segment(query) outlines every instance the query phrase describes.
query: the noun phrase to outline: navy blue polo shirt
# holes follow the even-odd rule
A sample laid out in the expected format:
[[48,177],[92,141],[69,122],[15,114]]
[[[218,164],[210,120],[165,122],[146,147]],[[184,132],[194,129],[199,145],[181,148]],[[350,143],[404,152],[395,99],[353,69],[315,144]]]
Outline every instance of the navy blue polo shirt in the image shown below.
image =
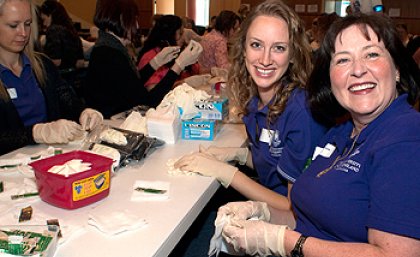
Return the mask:
[[25,126],[29,126],[38,123],[45,122],[47,119],[46,103],[42,92],[35,77],[29,60],[26,56],[22,54],[23,68],[20,76],[17,76],[9,69],[0,64],[0,73],[1,79],[6,88],[9,95],[18,112],[21,119]]
[[328,240],[351,242],[368,242],[368,228],[420,239],[420,126],[420,114],[407,103],[407,95],[402,95],[397,98],[383,113],[362,130],[359,136],[354,139],[350,138],[353,125],[351,121],[331,129],[321,142],[316,152],[317,156],[306,171],[295,183],[292,189],[291,196],[293,207],[297,215],[297,225],[296,230],[305,235]]
[[[293,182],[303,171],[308,159],[312,156],[313,151],[319,140],[326,132],[326,128],[315,121],[311,115],[307,103],[305,91],[301,89],[295,89],[290,96],[286,105],[284,112],[268,127],[267,121],[268,105],[258,111],[258,97],[254,97],[250,102],[248,106],[249,113],[243,119],[247,131],[254,168],[258,174],[260,182],[262,185],[283,195],[287,196],[287,187],[288,181]],[[289,174],[287,178],[283,178],[282,174]]]

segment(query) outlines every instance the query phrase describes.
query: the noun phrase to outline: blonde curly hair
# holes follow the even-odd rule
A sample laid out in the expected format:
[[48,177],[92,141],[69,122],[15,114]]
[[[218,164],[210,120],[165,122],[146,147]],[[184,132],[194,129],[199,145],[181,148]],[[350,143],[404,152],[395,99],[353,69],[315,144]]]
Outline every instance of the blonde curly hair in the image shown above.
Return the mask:
[[251,77],[246,67],[244,54],[246,47],[245,45],[247,32],[253,21],[260,16],[268,16],[282,19],[288,24],[289,38],[291,53],[291,58],[289,66],[282,78],[278,82],[277,89],[273,100],[269,107],[268,122],[270,124],[284,111],[287,101],[292,91],[296,88],[304,88],[312,68],[310,45],[307,38],[302,20],[298,16],[293,10],[280,0],[268,0],[255,7],[241,25],[240,30],[233,39],[233,43],[229,53],[231,64],[228,77],[228,93],[232,104],[238,108],[240,114],[248,114],[247,107],[252,97],[258,96],[257,86]]

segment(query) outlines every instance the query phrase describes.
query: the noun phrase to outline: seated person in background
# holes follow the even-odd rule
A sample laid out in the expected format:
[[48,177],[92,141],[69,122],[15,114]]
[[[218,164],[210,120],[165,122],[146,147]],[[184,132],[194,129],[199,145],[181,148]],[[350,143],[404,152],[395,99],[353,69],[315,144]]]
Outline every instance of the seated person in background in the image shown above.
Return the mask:
[[[141,69],[153,59],[164,47],[170,46],[180,50],[182,45],[178,45],[178,42],[182,43],[182,35],[184,30],[181,17],[173,15],[164,15],[157,20],[144,43],[142,48],[139,53],[137,69]],[[200,54],[202,49],[199,44],[196,43],[192,45],[195,46],[191,52],[191,65],[180,67],[182,71],[179,75],[179,79],[183,79],[190,76],[195,75],[199,73],[199,66],[196,62]],[[157,69],[155,73],[146,81],[144,85],[148,91],[152,90],[171,69],[175,62],[170,62]]]
[[72,21],[64,7],[61,3],[55,0],[47,0],[40,6],[41,16],[45,31],[45,42],[43,45],[43,52],[50,57],[56,66],[61,70],[81,68],[84,67],[84,59],[82,43],[77,31],[74,26]]
[[79,81],[80,79],[80,69],[87,67],[87,61],[85,64],[83,45],[77,31],[74,26],[72,21],[64,7],[61,3],[55,0],[47,0],[40,6],[41,18],[42,18],[45,31],[45,41],[42,48],[44,53],[51,58],[53,62],[59,69],[61,75],[76,91],[79,97],[82,97],[82,94]]
[[194,20],[190,19],[192,18],[184,17],[182,20],[184,28],[180,39],[177,44],[182,47],[187,45],[190,43],[191,39],[197,42],[199,42],[201,41],[201,37],[197,32],[197,31]]
[[[97,0],[94,22],[99,29],[99,36],[92,50],[88,69],[84,86],[84,94],[87,105],[92,107],[101,111],[106,118],[123,111],[130,109],[135,106],[140,105],[146,105],[152,107],[156,107],[167,93],[171,90],[174,83],[177,79],[183,68],[195,62],[192,51],[196,50],[186,49],[179,54],[179,47],[168,47],[159,52],[156,56],[139,71],[137,69],[129,55],[125,45],[129,43],[132,35],[136,33],[138,12],[137,5],[135,0]],[[177,57],[176,62],[166,74],[152,90],[148,91],[144,86],[145,82],[153,75],[156,69],[171,61]]]
[[[333,120],[346,114],[350,115],[349,120],[332,128],[320,142],[309,167],[296,181],[291,190],[292,209],[296,217],[296,227],[293,231],[278,223],[278,210],[268,208],[260,203],[231,203],[219,209],[218,219],[228,215],[235,221],[224,227],[222,235],[235,249],[252,255],[299,256],[393,257],[397,256],[418,257],[420,250],[420,171],[420,114],[411,106],[419,97],[420,75],[415,64],[404,48],[390,19],[381,15],[358,14],[347,16],[331,25],[325,37],[308,84],[309,97],[313,111]],[[250,220],[258,215],[260,220]]]
[[[30,0],[8,0],[0,2],[0,52],[0,155],[29,144],[40,143],[66,143],[82,136],[84,130],[90,130],[102,122],[102,115],[97,111],[90,109],[85,109],[80,101],[75,95],[73,90],[60,76],[56,67],[51,60],[42,54],[34,52],[34,45],[37,38],[37,26],[35,7]],[[76,121],[80,121],[80,125]]]
[[231,36],[233,36],[238,29],[240,25],[240,17],[232,11],[226,11],[221,12],[216,19],[215,25],[211,32],[205,34],[200,42],[203,48],[203,52],[199,58],[200,69],[200,73],[210,73],[212,67],[215,67],[227,69],[230,67],[228,56],[228,41]]

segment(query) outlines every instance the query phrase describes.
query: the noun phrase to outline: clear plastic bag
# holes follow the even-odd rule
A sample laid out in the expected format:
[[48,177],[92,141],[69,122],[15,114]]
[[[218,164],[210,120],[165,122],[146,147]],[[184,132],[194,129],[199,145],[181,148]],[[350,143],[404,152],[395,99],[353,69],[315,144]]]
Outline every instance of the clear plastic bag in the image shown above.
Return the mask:
[[[81,147],[85,150],[91,150],[96,146],[94,145],[100,144],[117,150],[120,154],[120,159],[118,164],[117,169],[123,167],[127,165],[133,161],[139,161],[143,159],[155,149],[160,146],[164,145],[164,141],[160,140],[156,138],[145,136],[144,134],[131,131],[125,130],[107,125],[103,125],[98,128],[94,130],[88,135],[84,145]],[[126,143],[120,144],[111,141],[113,140],[106,141],[100,134],[107,130],[113,130],[118,133],[118,137],[122,135],[126,138]]]

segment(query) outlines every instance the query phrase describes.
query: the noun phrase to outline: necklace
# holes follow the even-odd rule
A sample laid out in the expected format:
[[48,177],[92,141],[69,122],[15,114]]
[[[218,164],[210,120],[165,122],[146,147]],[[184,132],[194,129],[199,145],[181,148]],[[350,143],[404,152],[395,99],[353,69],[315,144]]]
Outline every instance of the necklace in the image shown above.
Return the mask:
[[316,177],[318,178],[329,172],[337,163],[338,162],[348,157],[352,151],[353,151],[360,134],[360,133],[356,135],[351,146],[347,152],[347,146],[344,150],[342,155],[338,155],[337,157],[331,165],[325,169],[318,173]]

